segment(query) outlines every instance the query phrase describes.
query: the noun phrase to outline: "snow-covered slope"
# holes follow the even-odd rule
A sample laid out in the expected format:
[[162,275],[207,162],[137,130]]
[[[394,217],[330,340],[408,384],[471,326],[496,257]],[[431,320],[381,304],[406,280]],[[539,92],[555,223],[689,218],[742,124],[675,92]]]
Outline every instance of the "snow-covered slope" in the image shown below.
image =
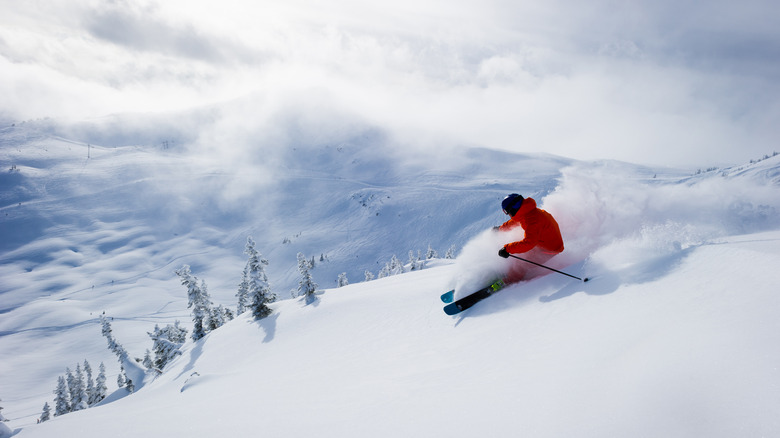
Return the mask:
[[[548,156],[520,156],[480,149],[446,148],[437,153],[414,153],[373,131],[315,141],[293,141],[281,152],[265,146],[239,148],[250,155],[230,158],[231,148],[208,150],[203,137],[134,145],[117,136],[64,139],[41,127],[13,126],[0,132],[0,309],[0,394],[10,426],[23,429],[20,436],[135,434],[166,436],[249,435],[263,429],[278,435],[513,435],[523,430],[532,436],[694,436],[772,435],[780,432],[772,413],[779,409],[777,359],[777,275],[780,198],[776,179],[780,156],[731,169],[695,175],[612,162],[585,163]],[[268,273],[276,293],[285,298],[296,284],[295,255],[300,251],[320,259],[313,275],[323,289],[332,286],[338,274],[347,271],[351,286],[326,290],[312,306],[290,299],[274,304],[275,314],[259,323],[241,317],[193,345],[154,382],[122,400],[34,425],[44,402],[51,402],[57,376],[80,361],[106,362],[111,388],[119,366],[100,335],[99,313],[112,318],[114,334],[135,357],[152,345],[146,333],[157,323],[190,322],[185,290],[172,272],[186,262],[207,283],[215,303],[232,306],[245,259],[242,249],[249,234],[270,262]],[[506,290],[456,319],[444,316],[437,296],[446,289],[471,282],[502,263],[486,230],[504,219],[497,205],[509,191],[532,196],[560,222],[568,250],[550,264],[593,280],[585,284],[554,274]],[[394,254],[405,261],[410,250],[424,252],[429,244],[442,255],[453,244],[462,249],[456,261],[435,260],[423,271],[362,283],[364,270],[378,271]]]
[[63,416],[44,424],[25,428],[19,436],[249,436],[260,432],[275,436],[517,436],[557,437],[646,436],[688,437],[772,436],[780,431],[778,383],[780,328],[776,267],[780,261],[779,232],[729,238],[690,248],[665,259],[611,271],[584,284],[553,275],[507,289],[457,318],[445,317],[437,298],[454,269],[454,264],[326,291],[313,306],[290,300],[276,304],[273,316],[258,322],[242,316],[193,345],[154,382],[134,395],[108,405]]

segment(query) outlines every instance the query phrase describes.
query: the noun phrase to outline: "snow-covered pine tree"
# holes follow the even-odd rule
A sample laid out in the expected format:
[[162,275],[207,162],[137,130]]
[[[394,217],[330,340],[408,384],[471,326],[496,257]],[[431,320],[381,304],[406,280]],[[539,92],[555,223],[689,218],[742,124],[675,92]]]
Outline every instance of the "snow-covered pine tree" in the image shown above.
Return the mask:
[[227,322],[233,319],[234,315],[229,309],[224,306],[220,304],[219,306],[212,308],[212,312],[210,318],[210,326],[213,329],[219,328]]
[[369,270],[365,270],[364,274],[366,282],[374,280],[375,278],[374,274],[370,271]]
[[215,330],[225,324],[226,320],[225,319],[224,308],[222,305],[215,307],[211,307],[211,312],[209,316],[209,331]]
[[236,314],[240,315],[245,312],[248,306],[249,302],[249,286],[248,273],[249,265],[248,262],[243,271],[242,276],[242,280],[238,288],[236,295],[238,302]]
[[214,327],[210,319],[212,315],[212,304],[208,290],[205,280],[201,280],[200,288],[202,300],[201,305],[202,305],[201,310],[203,314],[203,324],[205,328],[205,334],[216,328],[219,326]]
[[268,305],[276,300],[276,295],[271,292],[264,266],[269,264],[267,260],[262,257],[255,247],[255,243],[251,237],[248,237],[245,249],[245,253],[248,257],[247,266],[247,294],[249,301],[249,308],[256,319],[261,319],[271,314],[272,310]]
[[90,407],[94,402],[95,383],[93,378],[91,366],[85,358],[84,363],[85,382],[86,386],[85,390],[86,392],[86,402]]
[[301,276],[297,292],[297,296],[304,297],[306,303],[309,304],[313,302],[316,297],[315,293],[318,286],[314,281],[310,271],[312,268],[312,264],[300,251],[297,255],[298,265],[298,269]]
[[66,367],[65,375],[65,379],[68,390],[69,412],[74,410],[73,401],[76,394],[76,378],[74,374],[70,368]]
[[456,257],[456,246],[454,245],[452,245],[447,251],[445,255],[445,259],[455,259]]
[[377,276],[379,279],[387,277],[391,275],[391,271],[390,262],[386,263],[384,267],[379,271]]
[[394,255],[393,255],[390,262],[390,275],[398,275],[403,273],[404,271],[403,265],[398,258]]
[[74,386],[71,393],[71,410],[74,411],[82,410],[88,408],[88,402],[87,404],[88,397],[86,391],[86,387],[84,379],[84,375],[80,364],[77,364],[74,376]]
[[175,357],[181,354],[180,349],[186,341],[187,330],[179,326],[178,320],[172,325],[168,325],[161,330],[156,324],[154,331],[148,334],[154,342],[153,344],[154,358],[152,361],[152,368],[160,372],[162,372],[166,364]]
[[410,271],[420,270],[424,268],[424,260],[421,259],[421,255],[418,249],[416,256],[414,251],[410,250],[409,253],[409,259]]
[[117,376],[117,386],[120,388],[125,386],[126,382],[125,374],[123,369],[121,369],[119,374]]
[[[147,368],[148,369],[154,370],[154,366],[153,361],[151,355],[151,351],[148,349],[146,349],[144,357],[142,361],[143,366]],[[157,330],[159,326],[155,325],[155,329]]]
[[124,348],[121,344],[119,344],[113,336],[112,329],[110,323],[105,315],[101,315],[102,333],[106,338],[108,343],[108,348],[118,356],[120,364],[128,360],[129,356],[128,352]]
[[198,284],[198,279],[191,273],[189,265],[184,264],[180,269],[175,271],[181,280],[181,284],[188,288],[188,308],[192,308],[192,313],[194,325],[192,335],[192,340],[197,341],[206,335],[207,319],[210,313],[210,309],[211,303],[209,297],[204,292]]
[[92,399],[92,404],[98,403],[104,399],[107,395],[107,388],[106,381],[105,366],[102,361],[99,366],[99,372],[95,382],[94,392],[91,397]]
[[121,369],[120,376],[118,379],[118,383],[123,380],[128,380],[128,376],[135,380],[135,385],[143,385],[147,370],[140,364],[130,358],[128,352],[113,337],[111,326],[106,317],[101,314],[102,330],[103,334],[107,339],[109,347],[117,356],[119,360]]
[[51,416],[51,409],[48,403],[49,402],[45,402],[44,407],[43,405],[42,413],[38,421],[41,423],[49,420]]
[[221,309],[225,321],[228,322],[234,319],[236,317],[235,316],[234,312],[230,310],[230,308],[221,305],[217,308]]
[[59,375],[57,386],[54,392],[55,396],[55,409],[54,416],[58,416],[63,415],[71,411],[70,404],[70,397],[68,388],[66,382],[65,377]]
[[426,259],[428,260],[438,258],[438,253],[432,248],[430,244],[429,245],[426,254]]
[[337,287],[341,287],[345,286],[349,284],[347,277],[346,272],[340,273],[336,281],[337,283]]
[[128,392],[131,393],[135,392],[135,385],[131,378],[127,378],[126,381],[126,385],[125,385]]

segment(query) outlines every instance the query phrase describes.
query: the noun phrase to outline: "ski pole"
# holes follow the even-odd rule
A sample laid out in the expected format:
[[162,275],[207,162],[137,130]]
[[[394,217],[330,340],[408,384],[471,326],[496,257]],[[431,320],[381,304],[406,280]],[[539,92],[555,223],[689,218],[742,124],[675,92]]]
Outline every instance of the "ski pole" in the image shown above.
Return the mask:
[[532,264],[552,271],[557,273],[562,274],[575,279],[585,282],[589,281],[589,278],[585,277],[584,279],[555,269],[549,267],[523,258],[516,256],[510,253],[509,256],[519,260],[527,262]]

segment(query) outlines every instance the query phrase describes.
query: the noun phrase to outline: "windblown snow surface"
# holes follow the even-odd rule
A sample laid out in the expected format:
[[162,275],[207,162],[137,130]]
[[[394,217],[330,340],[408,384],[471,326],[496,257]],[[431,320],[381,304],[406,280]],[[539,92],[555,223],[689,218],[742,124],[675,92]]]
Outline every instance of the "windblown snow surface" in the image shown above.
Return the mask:
[[[338,141],[303,141],[284,152],[264,150],[242,160],[221,160],[191,151],[187,138],[129,145],[113,137],[56,137],[50,129],[15,125],[0,131],[0,308],[0,396],[7,421],[4,434],[22,437],[225,436],[400,436],[755,437],[780,435],[780,214],[780,157],[698,174],[612,162],[581,162],[550,156],[524,156],[465,148],[449,148],[437,156],[412,156],[394,150],[392,141],[372,132]],[[98,316],[104,312],[111,319],[116,337],[134,357],[152,346],[146,331],[179,320],[191,329],[185,291],[172,271],[186,263],[207,285],[215,303],[235,307],[235,295],[245,260],[243,245],[251,234],[269,263],[268,274],[279,300],[271,316],[257,322],[245,314],[193,343],[157,377],[147,376],[133,395],[114,385],[120,367],[101,336]],[[509,262],[495,254],[509,236],[489,230],[503,221],[499,202],[510,191],[533,197],[559,220],[567,249],[549,265],[591,281],[581,282],[553,272],[510,287],[456,317],[445,316],[438,296],[450,288],[466,290],[500,274]],[[110,402],[35,424],[45,401],[51,405],[58,376],[86,359],[109,369]],[[312,305],[288,297],[297,284],[295,256],[298,251],[319,259],[313,273],[321,291]],[[441,257],[427,262],[425,269],[364,282],[364,271],[376,273],[395,254],[401,261],[431,245]],[[333,288],[340,272],[347,272],[351,285]],[[456,260],[442,259],[450,244],[459,248]]]

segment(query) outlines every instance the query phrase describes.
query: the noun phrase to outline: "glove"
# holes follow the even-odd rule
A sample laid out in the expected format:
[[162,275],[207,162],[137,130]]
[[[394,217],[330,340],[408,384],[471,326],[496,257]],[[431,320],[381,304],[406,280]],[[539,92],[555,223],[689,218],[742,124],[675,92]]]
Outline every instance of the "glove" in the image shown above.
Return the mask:
[[502,247],[498,252],[498,254],[500,257],[507,258],[509,257],[509,253],[505,247]]
[[494,226],[492,229],[492,231],[497,232],[501,229],[500,228],[499,226]]

